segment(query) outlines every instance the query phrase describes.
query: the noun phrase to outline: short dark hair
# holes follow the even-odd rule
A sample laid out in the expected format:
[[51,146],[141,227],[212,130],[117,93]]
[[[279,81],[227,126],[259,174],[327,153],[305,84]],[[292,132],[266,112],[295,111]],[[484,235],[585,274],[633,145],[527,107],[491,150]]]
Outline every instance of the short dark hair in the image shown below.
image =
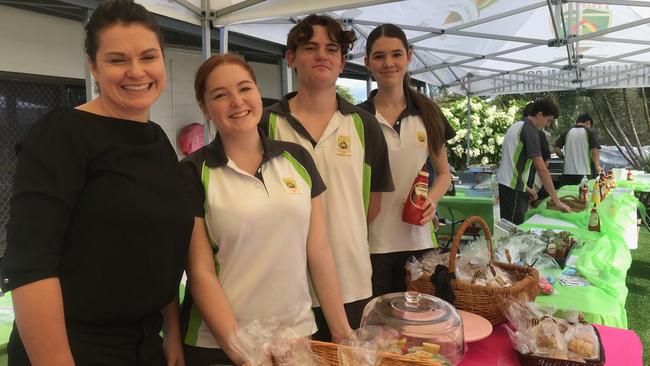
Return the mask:
[[238,65],[248,72],[252,80],[257,84],[256,77],[252,68],[245,60],[231,53],[219,54],[212,56],[201,64],[196,72],[194,85],[195,89],[195,95],[198,103],[204,106],[205,89],[208,76],[213,70],[222,65],[229,64]]
[[584,113],[577,117],[576,122],[577,123],[585,123],[590,120],[593,126],[593,119],[590,114]]
[[559,118],[559,110],[556,104],[549,98],[542,98],[544,99],[539,99],[533,102],[528,111],[528,116],[533,116],[540,112],[545,116],[552,116],[555,118]]
[[99,46],[99,32],[108,27],[117,24],[123,24],[128,25],[134,23],[141,24],[156,34],[161,50],[164,51],[164,45],[162,33],[157,23],[155,15],[146,10],[143,6],[134,2],[134,0],[106,0],[99,4],[85,26],[86,35],[84,44],[86,54],[94,65],[96,61],[96,56]]
[[524,118],[530,115],[531,114],[530,111],[533,104],[533,102],[529,102],[523,109],[522,114]]
[[355,32],[350,30],[344,30],[340,22],[329,16],[323,15],[311,14],[303,19],[290,30],[287,37],[287,49],[295,52],[299,45],[307,43],[313,36],[313,26],[322,26],[326,28],[330,38],[340,46],[342,55],[345,56],[351,50],[356,38]]

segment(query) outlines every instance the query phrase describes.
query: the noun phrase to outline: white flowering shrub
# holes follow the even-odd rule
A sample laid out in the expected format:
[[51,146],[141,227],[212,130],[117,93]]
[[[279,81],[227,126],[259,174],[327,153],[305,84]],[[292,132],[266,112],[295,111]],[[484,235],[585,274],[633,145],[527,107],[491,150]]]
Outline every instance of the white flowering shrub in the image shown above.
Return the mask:
[[[470,165],[478,165],[487,166],[500,164],[502,149],[503,137],[508,128],[514,123],[525,103],[524,101],[514,100],[510,101],[507,108],[500,108],[480,98],[471,98],[472,111],[471,115],[470,142]],[[466,146],[467,142],[467,99],[460,99],[443,101],[439,104],[443,113],[456,132],[456,137],[448,142],[448,159],[451,165],[458,171],[465,168],[467,156]]]

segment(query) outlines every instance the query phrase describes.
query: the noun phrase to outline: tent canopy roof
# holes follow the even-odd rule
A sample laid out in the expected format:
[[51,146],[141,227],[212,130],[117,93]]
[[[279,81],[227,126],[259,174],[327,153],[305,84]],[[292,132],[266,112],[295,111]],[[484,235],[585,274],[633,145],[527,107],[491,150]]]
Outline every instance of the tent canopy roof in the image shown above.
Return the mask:
[[[375,27],[383,23],[393,23],[405,30],[414,54],[409,70],[413,78],[462,94],[483,95],[600,88],[650,87],[650,0],[435,0],[290,0],[137,0],[153,12],[197,25],[207,18],[216,27],[226,26],[229,31],[283,46],[290,28],[303,16],[310,13],[328,13],[356,31],[358,39],[348,61],[363,66],[366,35]],[[82,2],[90,0],[62,0],[66,2]]]

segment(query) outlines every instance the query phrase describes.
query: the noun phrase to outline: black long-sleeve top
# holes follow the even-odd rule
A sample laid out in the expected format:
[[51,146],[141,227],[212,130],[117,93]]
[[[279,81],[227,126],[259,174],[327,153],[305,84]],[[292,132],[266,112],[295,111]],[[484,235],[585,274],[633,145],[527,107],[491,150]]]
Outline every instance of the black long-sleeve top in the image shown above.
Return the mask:
[[51,113],[42,118],[16,147],[18,160],[7,228],[8,244],[1,266],[3,291],[8,291],[31,282],[51,277],[59,277],[63,298],[66,324],[126,326],[157,314],[177,293],[185,262],[193,224],[193,216],[180,181],[177,158],[169,141],[160,126],[152,122],[144,123],[101,116],[78,110]]

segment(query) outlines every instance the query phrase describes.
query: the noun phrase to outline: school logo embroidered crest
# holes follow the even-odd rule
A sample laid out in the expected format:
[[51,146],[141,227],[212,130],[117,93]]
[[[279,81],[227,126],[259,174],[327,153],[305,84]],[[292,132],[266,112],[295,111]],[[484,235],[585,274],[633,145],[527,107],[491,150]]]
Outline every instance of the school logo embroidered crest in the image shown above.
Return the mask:
[[300,193],[300,191],[296,182],[295,178],[291,177],[283,177],[282,180],[284,184],[287,189],[287,192],[291,194],[296,194]]
[[351,140],[350,136],[340,135],[338,135],[337,138],[338,148],[337,155],[344,156],[351,156]]
[[426,132],[424,131],[417,131],[416,133],[417,141],[417,145],[420,147],[426,147],[427,143],[427,139]]

